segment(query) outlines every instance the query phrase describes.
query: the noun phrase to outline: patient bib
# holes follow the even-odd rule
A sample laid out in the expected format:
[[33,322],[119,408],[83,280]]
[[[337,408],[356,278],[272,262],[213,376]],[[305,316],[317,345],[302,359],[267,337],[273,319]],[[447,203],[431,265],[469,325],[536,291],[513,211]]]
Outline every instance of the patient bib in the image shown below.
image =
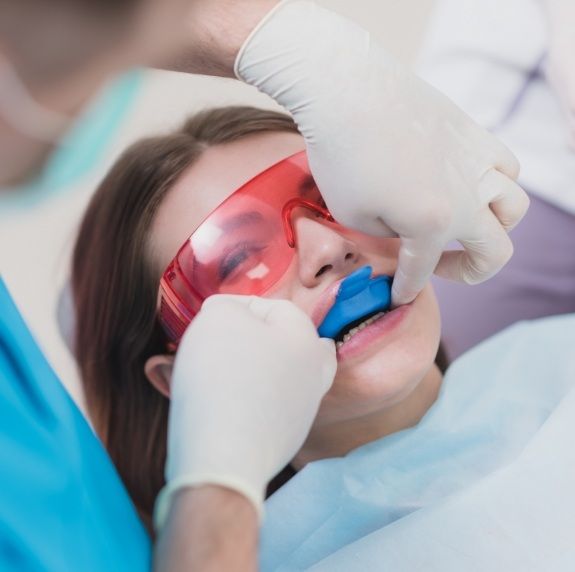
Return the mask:
[[449,368],[438,399],[418,425],[357,449],[344,457],[311,463],[267,501],[261,556],[262,570],[300,570],[351,571],[392,570],[396,572],[531,570],[572,570],[575,562],[575,493],[572,486],[575,481],[575,314],[516,324],[463,356]]

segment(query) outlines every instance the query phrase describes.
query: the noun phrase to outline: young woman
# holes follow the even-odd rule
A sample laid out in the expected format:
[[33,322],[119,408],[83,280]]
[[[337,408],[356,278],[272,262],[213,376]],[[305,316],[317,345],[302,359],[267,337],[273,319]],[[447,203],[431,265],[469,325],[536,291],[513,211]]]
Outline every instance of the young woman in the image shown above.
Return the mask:
[[[166,349],[166,338],[156,316],[159,279],[173,256],[203,220],[238,188],[264,170],[304,149],[303,140],[290,117],[274,112],[240,107],[211,110],[195,115],[177,132],[137,143],[121,157],[96,192],[83,221],[74,254],[73,289],[77,311],[76,350],[91,416],[142,516],[149,525],[154,500],[163,483],[170,370],[173,357]],[[316,459],[342,455],[363,444],[416,423],[434,401],[441,383],[441,371],[434,363],[438,350],[440,327],[438,309],[430,286],[411,304],[385,316],[388,325],[373,340],[346,356],[346,342],[339,349],[339,366],[334,386],[326,397],[307,441],[293,462],[293,471]],[[306,210],[293,213],[292,222],[297,239],[296,255],[288,271],[265,295],[290,300],[314,317],[334,286],[357,269],[370,264],[374,275],[393,275],[397,261],[398,239],[378,239],[345,229]]]
[[[561,406],[573,385],[575,367],[571,349],[575,320],[568,317],[532,326],[522,324],[489,341],[454,363],[444,377],[437,356],[440,337],[440,318],[433,291],[428,285],[412,303],[362,323],[339,343],[337,378],[323,401],[305,444],[271,488],[283,485],[268,501],[262,537],[261,569],[305,570],[327,558],[324,569],[381,569],[418,569],[412,558],[450,555],[445,542],[429,545],[438,534],[448,531],[449,541],[487,518],[482,509],[489,505],[490,526],[476,526],[470,553],[511,511],[513,535],[528,539],[530,518],[515,518],[524,511],[536,515],[539,506],[555,506],[552,501],[530,506],[533,499],[558,493],[562,503],[571,500],[562,484],[542,486],[538,467],[521,465],[524,451],[530,460],[553,449],[558,440],[545,426],[552,416],[559,424]],[[250,277],[265,282],[265,271],[276,272],[280,264],[257,244],[272,216],[280,216],[274,197],[284,194],[287,178],[281,176],[258,188],[264,199],[262,208],[229,217],[236,191],[292,161],[301,160],[303,141],[290,118],[274,112],[245,108],[227,108],[198,113],[176,132],[137,143],[121,157],[96,192],[84,219],[74,254],[73,287],[77,317],[75,346],[92,418],[142,516],[149,526],[154,501],[163,483],[170,376],[178,324],[162,308],[174,258],[184,265],[192,244],[194,270],[184,275],[177,294],[195,296],[216,281],[221,292],[246,293],[235,269],[248,265]],[[285,219],[286,239],[292,231],[294,248],[285,267],[260,295],[291,300],[320,325],[344,279],[369,265],[373,276],[393,276],[397,265],[398,239],[375,238],[340,226],[328,216],[312,179],[299,178],[297,205]],[[203,269],[198,236],[219,264]],[[360,544],[380,532],[372,548],[389,547],[376,558]],[[517,480],[499,485],[503,467],[514,469]],[[566,537],[549,526],[548,547]],[[543,473],[546,479],[575,470],[569,466]],[[488,494],[472,496],[483,481],[492,487]],[[428,542],[423,552],[412,551],[413,540]],[[568,450],[554,459],[569,460]],[[219,225],[205,225],[218,215]],[[279,248],[268,239],[265,247]]]

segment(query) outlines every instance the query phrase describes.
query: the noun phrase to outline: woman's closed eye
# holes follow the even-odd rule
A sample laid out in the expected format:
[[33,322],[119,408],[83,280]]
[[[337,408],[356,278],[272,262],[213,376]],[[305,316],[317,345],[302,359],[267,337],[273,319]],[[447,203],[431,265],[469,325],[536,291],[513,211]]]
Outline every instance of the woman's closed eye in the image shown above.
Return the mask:
[[218,266],[218,271],[219,279],[223,281],[229,278],[241,268],[247,271],[258,264],[260,260],[260,254],[266,247],[266,245],[251,243],[241,243],[234,246],[234,248],[225,254],[222,258]]

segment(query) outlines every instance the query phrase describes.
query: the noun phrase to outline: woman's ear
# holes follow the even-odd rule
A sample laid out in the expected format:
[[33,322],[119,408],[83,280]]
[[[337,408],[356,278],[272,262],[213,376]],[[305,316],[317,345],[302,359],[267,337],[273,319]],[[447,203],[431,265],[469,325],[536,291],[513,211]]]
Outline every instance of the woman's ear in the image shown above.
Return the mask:
[[171,378],[174,361],[174,356],[170,355],[156,355],[151,357],[146,361],[144,369],[146,376],[151,384],[162,394],[169,399],[170,396],[170,388]]

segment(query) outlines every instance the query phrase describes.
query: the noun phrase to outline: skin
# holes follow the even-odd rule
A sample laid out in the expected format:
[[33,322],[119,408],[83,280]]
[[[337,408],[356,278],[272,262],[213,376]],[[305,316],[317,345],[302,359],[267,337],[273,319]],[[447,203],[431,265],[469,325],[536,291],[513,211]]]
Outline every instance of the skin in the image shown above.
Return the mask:
[[164,572],[195,571],[210,572],[214,571],[244,572],[257,570],[258,517],[252,504],[240,494],[232,490],[216,486],[202,486],[179,490],[172,504],[167,523],[156,546],[155,561],[155,569]]
[[[338,357],[338,369],[333,386],[324,399],[307,440],[293,462],[298,469],[310,461],[325,457],[340,456],[361,445],[417,423],[435,400],[441,383],[441,375],[434,363],[440,336],[440,321],[438,307],[432,290],[429,284],[412,304],[400,324],[351,358]],[[304,148],[303,138],[295,134],[274,133],[256,135],[239,141],[210,148],[180,177],[160,207],[149,240],[149,254],[160,275],[183,243],[208,214],[239,187],[264,169]],[[289,299],[311,316],[327,289],[359,267],[370,264],[376,274],[394,275],[400,240],[375,238],[363,234],[346,232],[302,209],[295,212],[292,220],[297,236],[296,255],[285,276],[264,297]],[[151,383],[163,393],[169,396],[169,382],[173,358],[170,354],[151,357],[146,364],[146,373]]]
[[[40,106],[68,117],[69,121],[51,142],[20,133],[0,115],[0,189],[21,184],[39,172],[60,138],[95,93],[113,76],[135,66],[147,66],[193,73],[232,77],[235,58],[247,36],[278,0],[247,0],[241,3],[234,0],[141,0],[139,10],[133,14],[131,20],[118,29],[108,20],[100,21],[92,15],[68,10],[57,13],[50,5],[46,5],[46,13],[33,12],[33,25],[25,12],[8,6],[3,13],[4,29],[0,24],[0,63],[8,61],[29,94]],[[67,65],[67,54],[85,51],[85,57],[75,65]],[[46,38],[44,42],[19,42],[23,38]],[[2,34],[8,28],[14,40]],[[36,21],[42,30],[34,29]],[[66,34],[57,31],[62,28],[66,30]],[[0,65],[0,82],[3,82]],[[57,30],[50,36],[50,29]]]
[[241,3],[236,0],[196,0],[187,3],[188,13],[183,25],[184,31],[183,38],[169,56],[159,63],[159,67],[180,71],[234,78],[233,68],[236,56],[248,35],[271,9],[278,4],[279,0],[251,0]]
[[[32,99],[42,107],[68,118],[68,123],[63,124],[60,132],[54,133],[52,142],[20,132],[0,114],[0,155],[4,160],[0,162],[0,187],[20,184],[40,170],[57,143],[93,95],[111,78],[121,72],[140,63],[167,57],[175,48],[160,30],[179,29],[178,20],[188,7],[184,0],[167,0],[164,4],[153,0],[143,0],[139,11],[119,31],[105,19],[99,19],[80,10],[48,10],[33,16],[43,26],[42,31],[35,32],[26,20],[27,14],[16,6],[5,15],[8,27],[13,31],[21,27],[21,33],[31,38],[27,43],[20,43],[9,35],[4,39],[0,29],[0,64],[7,61]],[[77,51],[83,55],[71,61],[66,55]],[[64,35],[58,31],[61,27],[78,32]]]

